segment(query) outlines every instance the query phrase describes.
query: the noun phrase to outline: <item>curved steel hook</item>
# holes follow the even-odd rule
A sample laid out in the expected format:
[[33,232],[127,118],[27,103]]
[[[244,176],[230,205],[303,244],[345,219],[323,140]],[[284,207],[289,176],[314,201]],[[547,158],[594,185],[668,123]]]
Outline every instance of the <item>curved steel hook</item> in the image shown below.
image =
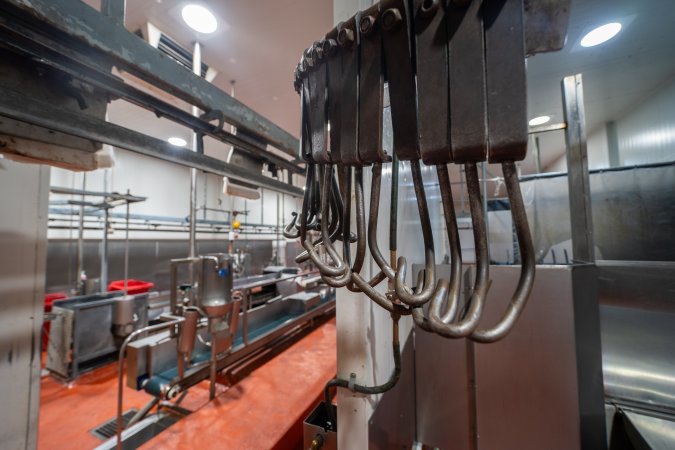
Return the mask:
[[473,341],[484,343],[494,342],[503,338],[512,328],[525,307],[534,282],[535,268],[535,261],[532,241],[515,165],[514,161],[504,161],[502,165],[507,193],[511,206],[511,212],[516,231],[521,257],[521,272],[517,287],[506,311],[499,322],[493,328],[479,329],[473,332],[470,337]]
[[300,234],[299,230],[295,229],[295,227],[297,220],[297,216],[298,216],[297,212],[291,212],[292,218],[288,225],[284,228],[283,232],[283,236],[288,239],[294,239],[299,238]]
[[[366,233],[364,201],[363,180],[363,170],[360,166],[355,169],[355,211],[357,230],[357,242],[356,255],[351,269],[353,274],[359,274],[365,261],[366,247]],[[372,279],[367,282],[369,286],[374,287],[387,278],[381,269]],[[353,292],[362,292],[362,290],[354,285],[354,280],[347,285],[348,289]]]
[[330,197],[332,169],[332,164],[326,164],[323,168],[323,180],[321,204],[321,232],[325,249],[333,263],[333,266],[324,263],[316,252],[314,246],[307,242],[306,237],[306,225],[304,222],[304,217],[301,218],[301,234],[300,239],[303,246],[308,253],[313,262],[318,268],[322,275],[330,277],[343,277],[349,269],[349,268],[339,256],[333,246],[328,233],[328,217],[329,213],[328,200]]
[[[476,330],[482,315],[485,299],[489,285],[489,258],[486,235],[486,228],[476,163],[467,163],[466,171],[474,238],[474,243],[476,251],[476,277],[472,294],[467,303],[466,312],[458,322],[454,322],[459,308],[459,300],[461,285],[461,253],[450,181],[446,165],[437,166],[438,177],[442,195],[444,214],[451,251],[451,281],[442,280],[437,287],[430,305],[429,312],[428,325],[431,330],[444,337],[451,338],[459,338],[468,336]],[[441,307],[445,301],[445,308]]]
[[396,294],[401,301],[411,306],[419,306],[428,302],[431,298],[435,289],[435,258],[433,238],[428,207],[426,199],[419,160],[411,160],[410,162],[414,188],[416,195],[423,236],[425,251],[425,276],[423,289],[418,293],[413,292],[412,289],[405,284],[405,277],[407,269],[407,263],[406,258],[402,256],[398,258],[395,280],[395,290]]
[[[332,169],[325,169],[331,171],[331,182],[330,186],[333,206],[332,212],[334,220],[330,223],[335,232],[330,233],[329,239],[330,245],[337,239],[343,240],[343,256],[342,260],[345,262],[346,268],[344,275],[340,277],[333,277],[321,274],[323,281],[330,286],[335,287],[341,287],[351,285],[350,250],[350,239],[344,239],[344,236],[351,237],[350,226],[350,218],[351,206],[350,202],[351,194],[351,168],[347,167],[343,167],[344,172],[341,173],[343,180],[342,187],[338,181]],[[344,188],[344,196],[347,201],[343,202],[340,187]]]
[[383,273],[388,279],[393,280],[395,276],[395,271],[387,262],[380,250],[377,241],[377,228],[379,213],[379,207],[381,186],[382,170],[382,163],[374,163],[372,167],[371,192],[368,227],[368,246],[373,259]]

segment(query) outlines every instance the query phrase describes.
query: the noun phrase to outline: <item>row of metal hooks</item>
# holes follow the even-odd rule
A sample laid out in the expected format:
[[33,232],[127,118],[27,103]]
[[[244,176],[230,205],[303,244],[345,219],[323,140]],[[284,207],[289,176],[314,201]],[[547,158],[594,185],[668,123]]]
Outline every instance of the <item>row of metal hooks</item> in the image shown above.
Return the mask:
[[[522,199],[515,162],[524,159],[527,147],[525,52],[523,28],[524,0],[383,0],[337,26],[305,51],[295,73],[295,87],[301,98],[302,121],[301,156],[307,165],[305,194],[300,214],[295,214],[283,233],[287,238],[299,238],[304,250],[295,260],[300,263],[311,259],[328,285],[363,293],[394,316],[411,315],[419,327],[447,338],[468,338],[478,342],[494,342],[506,336],[523,311],[534,281],[535,263],[530,233]],[[521,257],[521,276],[505,311],[498,322],[487,327],[481,321],[490,284],[487,234],[477,167],[482,162],[501,164]],[[396,239],[399,161],[409,161],[417,203],[425,257],[425,269],[420,272],[415,288],[406,283],[407,257],[397,255]],[[462,303],[462,257],[448,164],[463,164],[466,177],[476,256],[475,280],[466,301]],[[449,279],[437,277],[433,235],[420,164],[436,166],[450,251],[451,274]],[[392,195],[390,209],[390,256],[387,260],[378,246],[377,236],[383,164],[392,164]],[[390,106],[394,146],[391,156],[383,150],[383,110]],[[380,270],[369,280],[361,274],[368,251]],[[364,195],[364,168],[372,166],[368,220]],[[385,280],[389,284],[384,294],[375,288]],[[319,232],[319,237],[312,242],[309,231]],[[357,229],[351,230],[353,213]]]

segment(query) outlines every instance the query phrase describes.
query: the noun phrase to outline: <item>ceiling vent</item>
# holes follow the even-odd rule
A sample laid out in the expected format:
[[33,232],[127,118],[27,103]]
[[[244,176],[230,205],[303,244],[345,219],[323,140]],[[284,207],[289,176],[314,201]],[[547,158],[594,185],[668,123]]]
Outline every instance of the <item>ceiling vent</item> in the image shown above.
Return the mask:
[[[173,59],[190,70],[192,70],[192,65],[193,53],[179,44],[178,42],[160,30],[150,22],[147,22],[144,27],[138,30],[136,33],[152,46]],[[218,72],[206,64],[202,62],[201,69],[201,76],[210,82],[215,78]]]

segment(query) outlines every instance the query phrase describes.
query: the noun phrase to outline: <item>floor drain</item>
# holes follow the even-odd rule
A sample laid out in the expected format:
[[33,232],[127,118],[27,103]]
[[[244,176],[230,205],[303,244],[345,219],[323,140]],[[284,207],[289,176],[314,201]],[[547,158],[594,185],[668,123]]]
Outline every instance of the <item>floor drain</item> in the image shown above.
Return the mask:
[[[101,440],[106,440],[116,435],[117,429],[117,417],[114,417],[91,431],[94,436]],[[137,409],[133,408],[123,413],[122,417],[124,428],[134,416],[137,412]]]

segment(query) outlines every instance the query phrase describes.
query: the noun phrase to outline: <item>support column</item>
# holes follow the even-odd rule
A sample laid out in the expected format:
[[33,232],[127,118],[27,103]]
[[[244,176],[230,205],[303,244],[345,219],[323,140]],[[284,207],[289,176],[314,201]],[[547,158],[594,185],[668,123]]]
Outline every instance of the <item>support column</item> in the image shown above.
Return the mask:
[[566,155],[568,172],[568,182],[570,209],[573,262],[595,263],[590,184],[587,156],[587,146],[583,93],[582,74],[565,77],[562,82],[563,109],[567,127],[565,131],[565,136],[567,151]]
[[0,394],[5,410],[0,425],[0,447],[13,449],[32,449],[37,448],[39,399],[41,363],[41,336],[43,317],[47,235],[48,200],[49,194],[49,170],[47,166],[23,164],[0,158],[0,196],[5,214],[0,215],[0,246],[3,256],[0,260],[0,380]]

